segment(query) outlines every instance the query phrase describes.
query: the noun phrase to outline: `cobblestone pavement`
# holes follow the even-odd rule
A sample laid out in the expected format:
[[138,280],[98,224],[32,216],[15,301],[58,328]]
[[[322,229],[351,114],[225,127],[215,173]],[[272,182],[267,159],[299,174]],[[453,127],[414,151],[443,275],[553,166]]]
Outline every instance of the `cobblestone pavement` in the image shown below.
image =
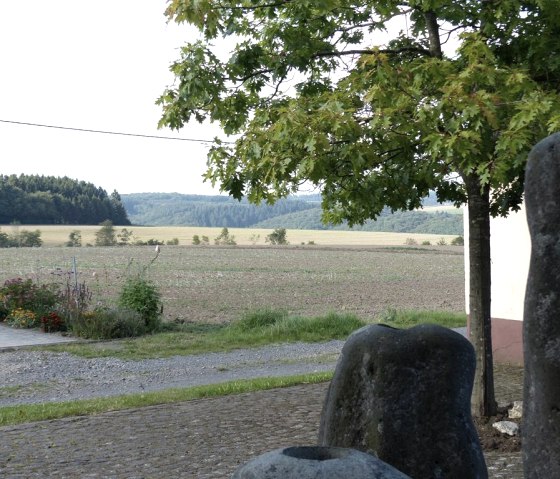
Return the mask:
[[[327,385],[317,384],[265,391],[101,414],[94,416],[40,422],[0,428],[0,477],[12,479],[53,478],[124,478],[128,479],[185,478],[207,479],[212,478],[229,478],[237,467],[257,455],[275,448],[294,445],[310,445],[316,442],[320,413]],[[488,456],[487,461],[491,478],[523,479],[520,454]]]

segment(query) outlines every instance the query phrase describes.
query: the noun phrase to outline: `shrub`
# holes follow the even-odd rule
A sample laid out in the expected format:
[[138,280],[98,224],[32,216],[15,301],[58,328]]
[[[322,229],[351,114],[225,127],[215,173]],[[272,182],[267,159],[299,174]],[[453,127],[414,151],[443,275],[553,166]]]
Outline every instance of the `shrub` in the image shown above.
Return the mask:
[[38,247],[42,246],[43,242],[41,238],[41,231],[39,230],[32,231],[22,230],[18,236],[18,246],[23,247]]
[[209,243],[209,237],[205,235],[204,234],[201,238],[202,245],[203,244],[208,245]]
[[167,241],[166,244],[169,245],[179,245],[179,240],[178,238],[174,238],[172,239]]
[[41,328],[44,332],[51,333],[49,332],[66,331],[66,324],[63,318],[60,317],[59,314],[53,311],[45,316],[41,317],[40,324],[41,322]]
[[421,244],[425,246],[427,246],[431,245],[431,242],[428,240],[423,240]]
[[287,233],[285,228],[277,228],[270,234],[266,236],[265,242],[270,243],[273,245],[286,245],[290,243],[287,240]]
[[[58,303],[60,294],[58,286],[54,284],[44,285],[39,286],[30,279],[15,278],[6,281],[0,290],[0,298],[2,298],[3,309],[9,314],[16,309],[27,310],[32,312],[39,318],[53,311]],[[31,327],[39,326],[38,322],[36,325]]]
[[112,222],[109,219],[99,224],[103,227],[95,233],[95,246],[113,246],[117,244],[115,229]]
[[418,244],[416,239],[412,238],[408,237],[410,238],[406,238],[405,243],[405,245],[416,245]]
[[113,339],[140,336],[146,332],[146,326],[144,320],[138,312],[127,309],[117,308],[96,308],[95,310],[86,312],[78,317],[75,318],[70,328],[73,334],[89,339]]
[[464,240],[463,236],[459,236],[452,239],[454,240],[451,241],[451,245],[458,246],[464,246]]
[[436,244],[440,246],[444,246],[448,244],[447,243],[445,239],[445,237],[444,239],[443,237],[439,239]]
[[160,318],[162,311],[162,305],[160,299],[160,294],[156,285],[141,276],[128,277],[119,295],[119,305],[123,308],[138,312],[144,322],[147,332],[152,332],[158,329],[161,322]]
[[42,246],[43,242],[41,238],[41,231],[37,230],[33,231],[22,230],[10,235],[0,232],[0,247],[4,248],[11,247],[38,247]]
[[65,246],[70,247],[81,247],[82,245],[82,241],[81,232],[78,230],[74,230],[69,234],[69,238],[68,240],[65,244]]
[[133,233],[132,231],[127,229],[128,228],[122,228],[121,231],[117,236],[119,240],[119,245],[125,246],[130,244],[132,241]]
[[199,235],[194,234],[192,238],[192,244],[195,245],[200,245],[201,243],[201,241]]
[[219,236],[215,238],[214,243],[217,245],[236,245],[235,236],[230,234],[228,228],[224,227],[221,232]]

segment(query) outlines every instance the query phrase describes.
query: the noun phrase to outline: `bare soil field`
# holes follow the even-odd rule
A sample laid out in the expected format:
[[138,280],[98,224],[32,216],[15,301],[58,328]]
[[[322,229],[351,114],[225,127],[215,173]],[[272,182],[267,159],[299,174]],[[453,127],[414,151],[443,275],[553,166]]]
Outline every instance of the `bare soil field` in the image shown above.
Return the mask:
[[[159,255],[147,269],[146,273],[161,289],[166,320],[220,323],[237,319],[246,311],[264,308],[280,309],[297,315],[319,315],[333,311],[353,313],[364,319],[370,319],[390,308],[464,312],[464,269],[462,248],[458,247],[292,246],[263,246],[163,246]],[[10,249],[0,249],[0,282],[16,277],[30,277],[42,282],[60,282],[73,281],[71,272],[74,257],[77,265],[78,281],[85,282],[93,294],[93,303],[110,304],[116,297],[126,275],[138,273],[148,266],[156,254],[152,246],[92,247],[72,248],[50,247]]]

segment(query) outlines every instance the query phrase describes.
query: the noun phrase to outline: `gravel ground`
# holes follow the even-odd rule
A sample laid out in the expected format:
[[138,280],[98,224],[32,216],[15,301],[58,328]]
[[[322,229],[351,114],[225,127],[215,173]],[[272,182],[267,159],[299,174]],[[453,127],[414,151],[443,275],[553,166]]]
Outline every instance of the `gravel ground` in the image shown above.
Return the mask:
[[344,341],[332,341],[324,343],[312,344],[298,343],[267,346],[259,349],[241,350],[225,353],[215,353],[136,361],[128,361],[112,358],[85,359],[66,353],[56,353],[40,351],[19,350],[0,353],[0,406],[42,402],[74,400],[160,390],[175,387],[185,387],[222,382],[239,379],[288,375],[333,370]]

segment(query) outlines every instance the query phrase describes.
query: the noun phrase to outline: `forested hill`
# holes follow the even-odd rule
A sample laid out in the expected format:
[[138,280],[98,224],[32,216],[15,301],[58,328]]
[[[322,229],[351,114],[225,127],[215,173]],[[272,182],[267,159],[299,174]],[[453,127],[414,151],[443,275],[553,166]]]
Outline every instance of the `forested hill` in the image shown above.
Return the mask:
[[[226,227],[284,228],[291,229],[351,229],[346,225],[324,225],[321,221],[320,195],[308,195],[296,196],[279,201],[274,205],[255,206],[244,200],[240,202],[226,196],[211,196],[185,195],[174,193],[142,193],[140,194],[122,194],[122,200],[132,224],[160,226],[168,225]],[[461,235],[463,231],[463,221],[460,213],[414,211],[391,213],[385,210],[377,221],[369,221],[365,225],[351,228],[355,230],[374,231],[387,231],[434,234],[454,234]],[[430,197],[424,202],[425,206],[436,204],[435,198]]]
[[129,220],[119,194],[115,191],[109,196],[105,190],[90,183],[71,179],[67,177],[59,177],[32,175],[0,175],[0,224],[16,223],[25,224],[65,224],[96,225],[106,220],[110,220],[116,225],[130,225]]

